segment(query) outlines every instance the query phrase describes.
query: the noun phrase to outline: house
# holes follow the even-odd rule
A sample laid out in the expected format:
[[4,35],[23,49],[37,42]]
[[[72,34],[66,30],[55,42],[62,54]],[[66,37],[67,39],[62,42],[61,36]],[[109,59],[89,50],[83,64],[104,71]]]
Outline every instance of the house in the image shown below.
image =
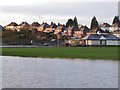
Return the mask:
[[100,28],[105,31],[109,31],[109,28],[112,26],[106,22],[107,23],[103,22],[105,23],[100,24]]
[[97,27],[92,29],[87,32],[86,35],[95,34],[104,34],[109,33],[109,31],[101,29],[101,27],[99,26]]
[[120,38],[120,30],[117,30],[111,33],[112,34]]
[[74,37],[78,37],[81,38],[87,35],[88,32],[90,32],[90,29],[86,26],[81,25],[83,26],[79,27],[79,29],[75,31],[74,32]]
[[40,25],[38,22],[33,22],[30,27],[31,30],[33,30],[37,29]]
[[0,26],[0,30],[4,30],[4,28],[1,24]]
[[12,22],[4,27],[6,28],[4,29],[9,30],[14,30],[12,31],[17,30],[17,28],[18,24],[14,22]]
[[52,25],[45,24],[44,27],[44,31],[42,32],[48,33],[53,32],[53,30]]
[[119,23],[115,23],[110,27],[109,28],[109,32],[113,32],[119,30],[120,30],[120,21]]
[[42,23],[38,28],[37,26],[37,31],[40,32],[44,31],[44,23]]
[[62,32],[63,25],[59,25],[58,27],[54,29],[54,34],[60,34],[58,33]]
[[68,29],[67,27],[65,31],[64,29],[64,35],[71,36],[73,35],[73,31],[72,33],[73,29],[72,31],[73,27],[69,26]]
[[101,29],[102,28],[98,28],[96,32],[96,34],[104,34],[109,33],[109,31]]
[[82,38],[83,42],[84,45],[88,45],[92,46],[97,45],[103,46],[104,45],[120,45],[120,38],[117,37],[111,34],[91,34],[89,35],[85,36],[87,37]]
[[54,23],[52,21],[50,25],[46,23],[43,23],[38,29],[38,31],[42,31],[46,33],[49,33],[54,32],[55,28],[57,28],[57,25]]
[[20,30],[29,30],[30,28],[30,26],[27,22],[24,22],[20,23],[17,27],[18,32]]

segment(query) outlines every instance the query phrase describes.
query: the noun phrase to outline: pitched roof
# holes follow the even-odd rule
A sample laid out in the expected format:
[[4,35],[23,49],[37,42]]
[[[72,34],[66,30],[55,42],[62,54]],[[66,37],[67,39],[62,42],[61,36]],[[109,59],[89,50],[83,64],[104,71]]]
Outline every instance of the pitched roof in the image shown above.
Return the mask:
[[30,25],[32,26],[39,27],[41,25],[37,22],[34,22]]
[[62,31],[66,30],[66,26],[64,25],[63,24]]
[[111,34],[99,34],[101,35],[97,34],[91,34],[87,36],[81,39],[84,40],[99,40],[103,39],[110,40],[120,40],[120,38],[117,37]]
[[0,30],[3,30],[4,28],[4,27],[0,25]]
[[112,34],[120,34],[120,30],[115,30],[117,31],[112,32]]
[[86,26],[84,26],[84,31],[82,32],[86,33],[90,31],[92,29],[90,29]]
[[46,23],[45,22],[43,27],[45,28],[49,28],[50,26],[50,25]]
[[100,28],[98,30],[97,28],[97,33],[99,30],[99,33],[108,33]]
[[118,40],[119,39],[120,41],[120,38],[117,37],[111,34],[102,34],[102,36],[103,36],[108,40]]
[[30,26],[27,22],[23,22],[18,25],[20,26]]
[[54,23],[52,26],[52,28],[57,28],[58,26]]
[[18,26],[18,24],[14,22],[11,22],[11,23],[6,26]]
[[104,27],[110,27],[111,25],[107,23],[103,23],[99,26]]

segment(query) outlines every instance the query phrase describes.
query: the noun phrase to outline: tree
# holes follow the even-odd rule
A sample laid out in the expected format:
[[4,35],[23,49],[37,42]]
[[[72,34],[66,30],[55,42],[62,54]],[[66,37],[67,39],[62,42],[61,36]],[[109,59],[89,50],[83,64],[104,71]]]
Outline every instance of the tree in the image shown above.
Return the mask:
[[71,19],[69,19],[66,24],[66,27],[70,27],[68,26],[72,27],[73,25],[73,20]]
[[7,30],[3,31],[2,32],[2,43],[7,44],[16,44],[16,34],[17,36],[16,32]]
[[95,28],[99,26],[98,22],[95,16],[92,18],[91,25],[91,29]]
[[120,22],[119,17],[120,16],[115,16],[113,20],[113,23],[111,24],[119,23]]
[[78,29],[78,22],[76,16],[73,21],[73,23],[74,29]]

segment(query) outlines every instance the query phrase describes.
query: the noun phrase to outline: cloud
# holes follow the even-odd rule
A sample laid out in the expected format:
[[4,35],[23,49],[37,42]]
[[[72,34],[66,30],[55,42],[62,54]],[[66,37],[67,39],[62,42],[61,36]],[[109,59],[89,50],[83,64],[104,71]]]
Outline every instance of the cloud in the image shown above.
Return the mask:
[[63,3],[68,2],[66,3],[70,2],[68,3],[81,2],[117,2],[120,0],[28,0],[30,1],[26,0],[1,0],[0,5],[15,5],[13,6],[22,5],[34,5],[41,4],[52,3],[56,2],[54,3],[58,2],[56,3],[65,2]]
[[48,3],[45,5],[37,5],[33,6],[35,5],[31,6],[33,5],[29,6],[4,6],[2,7],[2,11],[8,13],[10,12],[15,13],[21,13],[28,14],[39,15],[37,16],[45,14],[58,15],[74,15],[72,16],[79,15],[89,16],[98,15],[102,15],[107,16],[112,14],[112,11],[114,14],[114,12],[116,13],[118,8],[117,5],[117,3],[105,2],[90,2],[82,3],[84,2],[80,3],[81,2],[77,3]]
[[[79,23],[84,24],[86,23],[87,25],[89,24],[92,17],[95,16],[97,17],[100,22],[107,21],[110,23],[111,20],[110,19],[114,17],[114,16],[118,14],[117,10],[118,12],[117,2],[75,2],[71,3],[67,2],[55,2],[51,3],[51,2],[49,3],[48,1],[48,3],[36,5],[29,5],[25,6],[27,5],[17,6],[2,6],[1,11],[5,16],[5,14],[9,14],[12,13],[13,17],[15,16],[16,20],[18,17],[14,15],[16,14],[20,16],[20,14],[22,18],[20,19],[24,19],[24,18],[25,15],[32,18],[33,20],[32,16],[35,17],[37,17],[37,19],[37,21],[39,17],[40,22],[41,21],[45,21],[44,20],[49,22],[52,21],[65,23],[68,20],[66,19],[73,18],[75,16],[79,17],[78,18]],[[32,22],[31,18],[30,20],[27,21],[29,21],[31,20]],[[35,19],[36,19],[36,18],[33,18]]]

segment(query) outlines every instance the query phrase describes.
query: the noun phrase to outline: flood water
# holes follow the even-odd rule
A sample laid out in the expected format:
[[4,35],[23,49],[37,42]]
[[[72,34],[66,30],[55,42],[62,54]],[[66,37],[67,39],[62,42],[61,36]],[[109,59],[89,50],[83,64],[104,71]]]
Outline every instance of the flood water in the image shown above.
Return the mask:
[[107,60],[91,60],[73,59],[75,60],[69,59],[58,59],[40,58],[29,58],[15,57],[5,56],[1,56],[2,60],[2,87],[5,88],[117,88],[118,86],[118,63],[117,61]]

